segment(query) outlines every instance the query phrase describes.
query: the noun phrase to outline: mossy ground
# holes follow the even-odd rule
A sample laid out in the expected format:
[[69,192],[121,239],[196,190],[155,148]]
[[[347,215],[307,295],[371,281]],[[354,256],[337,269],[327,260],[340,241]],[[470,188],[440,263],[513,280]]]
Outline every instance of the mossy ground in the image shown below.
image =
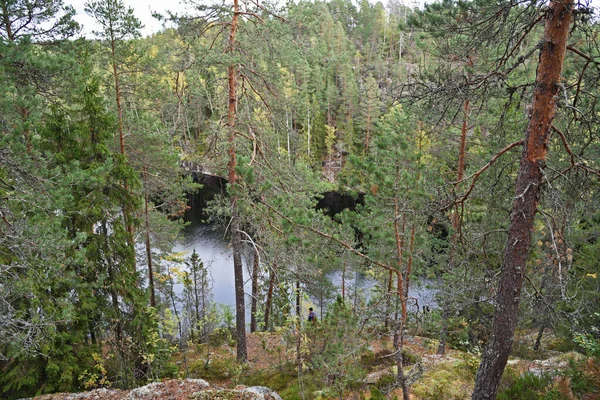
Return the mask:
[[[395,369],[392,356],[392,341],[388,338],[375,341],[358,357],[360,373],[341,377],[326,377],[322,372],[306,368],[299,374],[297,369],[294,344],[280,335],[268,333],[248,334],[248,365],[239,365],[235,359],[235,348],[228,343],[218,346],[198,345],[188,351],[187,360],[189,377],[205,379],[215,385],[232,388],[237,385],[256,386],[267,386],[279,393],[284,400],[307,399],[402,399],[401,391],[395,387]],[[469,399],[471,394],[480,357],[466,352],[450,349],[444,357],[436,355],[437,339],[407,335],[403,354],[407,373],[417,361],[423,366],[424,371],[420,378],[411,386],[411,400]],[[558,388],[561,384],[555,376],[560,368],[567,368],[568,360],[582,360],[582,356],[575,353],[560,353],[549,348],[557,340],[549,335],[540,351],[529,349],[530,335],[522,334],[516,338],[514,353],[521,358],[511,357],[501,384],[499,398],[514,398],[515,389],[528,399],[557,399],[562,397],[552,397],[552,393],[559,393]],[[336,379],[349,379],[343,386],[337,385]],[[180,369],[184,370],[181,355],[178,359]]]

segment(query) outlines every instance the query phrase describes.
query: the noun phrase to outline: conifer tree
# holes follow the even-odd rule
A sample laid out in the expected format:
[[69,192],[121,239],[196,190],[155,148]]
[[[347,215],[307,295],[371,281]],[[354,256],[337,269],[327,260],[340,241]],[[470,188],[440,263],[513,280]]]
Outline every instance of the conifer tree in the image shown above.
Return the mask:
[[[125,59],[129,53],[127,39],[140,37],[139,31],[142,27],[141,23],[134,15],[132,7],[126,8],[122,0],[93,0],[85,3],[85,9],[102,27],[101,31],[95,32],[98,37],[106,42],[110,49],[110,61],[114,83],[115,99],[117,114],[117,130],[119,138],[119,145],[120,153],[126,158],[122,88],[122,70],[125,64]],[[133,216],[128,204],[123,204],[123,213],[128,233],[133,237]],[[129,189],[128,182],[124,181],[125,190]],[[133,239],[129,239],[130,243],[133,248]]]

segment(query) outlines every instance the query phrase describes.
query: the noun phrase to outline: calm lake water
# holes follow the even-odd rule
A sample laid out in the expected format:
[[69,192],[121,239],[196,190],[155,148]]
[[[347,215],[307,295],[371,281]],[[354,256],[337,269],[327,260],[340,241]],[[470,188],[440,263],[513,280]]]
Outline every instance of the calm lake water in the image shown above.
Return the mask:
[[[223,236],[223,230],[209,224],[203,224],[192,221],[191,225],[187,227],[184,241],[176,246],[175,251],[184,252],[189,257],[195,249],[200,258],[209,269],[213,285],[213,300],[217,303],[235,308],[235,296],[232,252],[228,242]],[[419,282],[411,285],[409,296],[417,299],[421,309],[426,305],[432,308],[437,307],[435,300],[435,294],[436,290],[431,288],[430,282]],[[353,274],[348,279],[347,285],[354,285],[354,279],[358,279],[358,285],[367,298],[376,282],[361,275],[357,277]],[[243,258],[244,266],[246,301],[247,308],[249,309],[251,288],[249,275],[247,266],[252,264],[252,260]],[[329,277],[337,287],[341,286],[341,273]],[[409,311],[416,311],[415,307],[416,301],[408,299]],[[307,310],[309,305],[305,304],[303,308]],[[177,292],[181,292],[182,288],[178,288]],[[292,304],[292,309],[296,308]],[[317,304],[316,300],[312,302]],[[249,318],[249,312],[246,317]]]

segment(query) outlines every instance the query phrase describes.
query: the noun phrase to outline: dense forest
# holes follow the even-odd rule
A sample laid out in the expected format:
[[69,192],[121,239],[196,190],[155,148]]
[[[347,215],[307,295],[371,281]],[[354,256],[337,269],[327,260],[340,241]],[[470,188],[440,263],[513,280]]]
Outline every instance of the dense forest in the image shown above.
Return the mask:
[[[266,331],[291,338],[293,361],[284,367],[296,378],[293,398],[343,398],[369,391],[371,398],[393,394],[405,399],[425,372],[406,347],[407,337],[426,337],[440,356],[455,349],[469,356],[471,398],[580,398],[600,394],[600,227],[600,25],[592,5],[572,1],[446,0],[419,8],[391,0],[387,4],[348,0],[269,2],[237,0],[207,6],[190,0],[184,13],[155,16],[164,22],[164,29],[143,39],[140,20],[121,0],[88,0],[84,9],[98,24],[92,38],[82,37],[72,9],[60,0],[0,0],[0,397],[8,399],[102,387],[130,388],[150,381],[195,375],[187,359],[194,350],[231,342],[236,350],[235,374],[242,382],[248,356],[247,335]],[[232,249],[236,309],[221,307],[212,300],[210,272],[200,254],[180,254],[173,249],[182,238],[189,197],[201,189],[199,175],[225,178],[228,190],[213,197],[206,209],[208,222],[224,231]],[[547,379],[534,397],[506,394],[501,381],[509,356],[537,356],[548,350],[584,354],[561,373],[563,389]],[[393,377],[377,387],[365,383],[364,358],[372,344],[386,337],[394,350],[384,357],[393,365]],[[327,193],[349,199],[350,206],[333,211],[319,203]],[[435,292],[435,305],[421,304],[411,293],[418,284]],[[306,323],[308,304],[318,310],[317,323]],[[530,336],[529,346],[513,345],[516,333]],[[441,391],[412,398],[453,398]],[[244,268],[249,267],[250,290],[244,288]],[[511,379],[525,388],[528,375]],[[356,285],[359,276],[369,287]]]

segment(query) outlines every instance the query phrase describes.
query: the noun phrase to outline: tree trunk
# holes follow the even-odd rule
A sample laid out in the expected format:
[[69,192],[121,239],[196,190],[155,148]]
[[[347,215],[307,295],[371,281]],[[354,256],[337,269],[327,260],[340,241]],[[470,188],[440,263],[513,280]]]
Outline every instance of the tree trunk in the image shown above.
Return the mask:
[[[117,111],[117,124],[119,139],[120,153],[126,161],[126,154],[124,140],[123,117],[123,113],[121,101],[120,81],[118,71],[116,52],[116,40],[112,31],[110,33],[111,38],[110,42],[111,48],[112,61],[113,75],[115,87],[115,95]],[[129,233],[128,241],[134,252],[134,264],[135,262],[135,248],[133,236],[133,224],[129,205],[124,203],[122,207],[123,215],[127,232]],[[124,183],[125,192],[129,192],[128,181],[125,178]]]
[[552,1],[549,8],[539,60],[531,115],[525,135],[525,141],[516,186],[516,190],[498,290],[496,296],[496,306],[491,339],[483,356],[477,375],[472,400],[496,399],[498,386],[507,361],[513,340],[524,274],[530,250],[535,215],[539,198],[548,146],[549,135],[556,108],[554,97],[557,93],[564,59],[573,9],[573,0]]
[[533,350],[537,351],[540,349],[544,331],[545,329],[545,324],[542,323],[542,324],[539,328],[537,337],[535,343],[533,347]]
[[250,332],[256,332],[257,328],[257,323],[256,318],[257,308],[258,286],[259,264],[259,253],[257,249],[255,249],[253,264],[252,275],[252,288],[251,311],[251,319]]
[[[199,283],[198,279],[199,259],[195,250],[195,248],[190,259],[191,263],[191,269],[193,277],[192,287],[193,289],[193,294],[195,317],[195,330],[197,330],[200,336],[201,317],[200,316],[200,296],[198,293],[198,287]],[[202,289],[204,295],[204,278],[201,282]],[[194,333],[194,329],[191,329],[192,337]]]
[[[235,127],[236,123],[237,93],[237,64],[230,64],[228,68],[228,107],[229,149],[228,176],[230,192],[231,222],[231,242],[233,255],[235,288],[236,308],[236,329],[237,351],[237,361],[247,362],[247,350],[245,326],[245,304],[243,280],[243,269],[241,257],[241,252],[240,219],[238,213],[236,187],[237,180],[236,163]],[[228,54],[232,55],[234,51],[239,12],[238,0],[233,0],[233,15],[230,27],[229,39],[226,50]]]
[[[342,292],[342,301],[344,304],[345,300],[345,285],[346,266],[346,262],[345,259],[343,263],[342,276],[341,288]],[[322,313],[321,314],[322,316]]]
[[[457,180],[454,186],[456,192],[458,187],[464,176],[466,144],[466,135],[468,127],[469,103],[469,99],[465,99],[464,104],[464,114],[460,141],[458,165],[457,176]],[[452,218],[453,233],[451,239],[451,245],[448,263],[448,274],[453,272],[455,265],[456,249],[459,243],[460,222],[458,205],[455,205],[455,209]],[[448,320],[451,314],[449,300],[444,300],[442,315],[442,328],[440,332],[439,345],[437,351],[437,355],[445,355],[446,351],[446,347],[447,333],[449,322]],[[468,65],[473,66],[472,60],[469,58]]]
[[264,322],[264,331],[267,331],[269,328],[269,319],[271,311],[272,305],[272,298],[274,286],[276,275],[276,263],[274,263],[273,267],[270,273],[269,285],[266,302]]
[[403,358],[402,354],[403,346],[403,333],[407,315],[406,304],[406,300],[404,295],[401,269],[397,273],[397,289],[402,308],[402,313],[400,319],[396,321],[396,328],[393,340],[394,344],[395,358],[397,370],[397,380],[402,389],[403,395],[403,399],[410,399],[409,391],[403,368]]
[[[150,306],[155,308],[156,306],[155,289],[153,273],[152,256],[150,238],[149,211],[148,206],[149,202],[148,189],[146,186],[145,191],[145,220],[146,236],[145,241],[147,257],[148,265],[149,286],[150,294]],[[147,167],[145,162],[143,168],[145,184],[147,185]]]
[[296,314],[298,318],[299,323],[301,326],[301,306],[300,287],[300,280],[298,276],[296,283]]
[[[401,310],[401,314],[399,318],[396,312],[394,339],[394,350],[396,354],[395,358],[397,370],[397,380],[401,387],[403,392],[403,399],[410,399],[408,387],[406,383],[406,379],[403,368],[402,350],[403,348],[403,332],[407,317],[406,301],[403,278],[403,258],[404,244],[405,222],[405,215],[403,215],[402,230],[402,234],[400,231],[399,221],[400,217],[400,210],[397,195],[394,199],[394,229],[396,246],[397,268],[397,280],[396,295],[400,303]],[[396,162],[396,192],[399,192],[398,182],[400,174],[399,162]]]
[[[403,260],[404,242],[406,223],[406,216],[404,213],[402,216],[402,226],[400,231],[399,220],[400,216],[399,209],[398,198],[394,199],[395,205],[394,203],[395,216],[394,225],[395,237],[397,249],[397,266],[398,271],[402,271]],[[402,303],[403,292],[402,294],[402,298],[400,293],[396,293],[396,305],[395,316],[394,318],[397,322],[399,309],[398,302],[401,302],[400,306],[403,307],[406,305]],[[392,276],[390,276],[390,280],[388,284],[388,293],[391,293],[392,281]],[[398,163],[396,166],[396,176],[398,180],[400,171]],[[402,282],[398,283],[398,287],[403,287]]]

